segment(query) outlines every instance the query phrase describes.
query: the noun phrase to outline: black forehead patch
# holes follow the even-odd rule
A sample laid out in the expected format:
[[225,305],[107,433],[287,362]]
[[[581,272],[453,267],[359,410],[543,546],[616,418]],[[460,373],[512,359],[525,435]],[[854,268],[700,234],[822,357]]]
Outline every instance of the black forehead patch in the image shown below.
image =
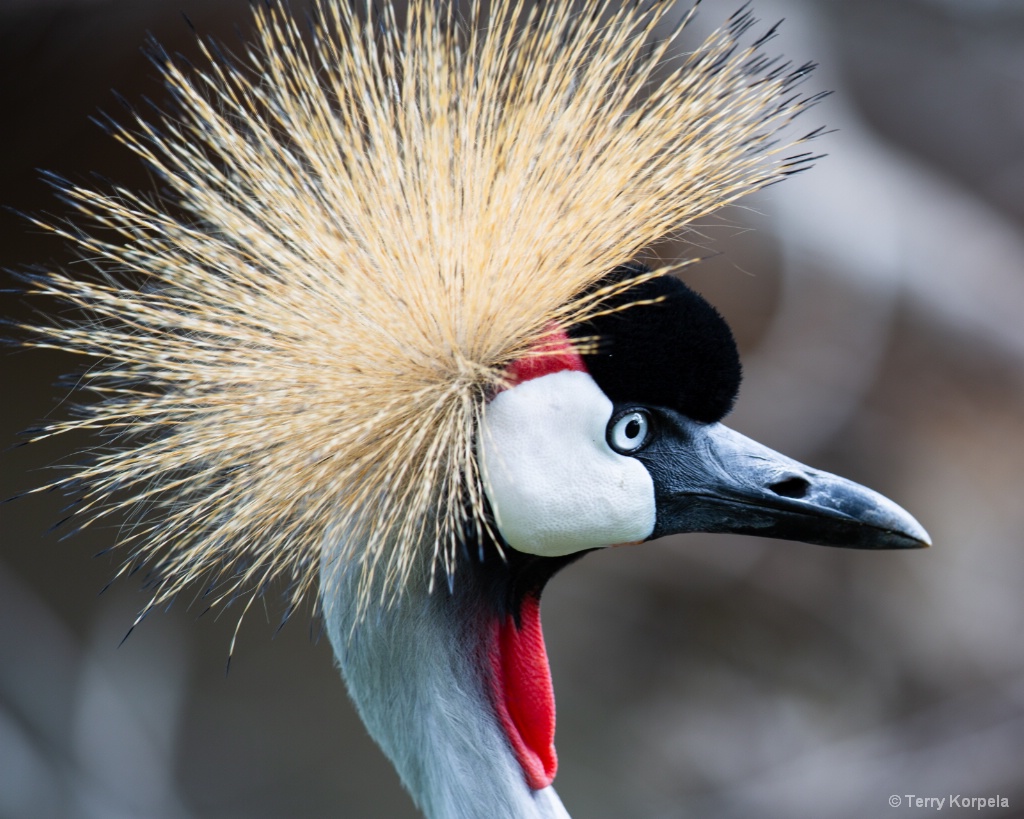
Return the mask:
[[[710,303],[675,277],[660,276],[632,287],[604,302],[604,308],[619,307],[633,302],[660,299],[657,303],[632,306],[573,327],[568,334],[573,338],[597,336],[596,351],[583,357],[589,372],[608,397],[615,403],[637,403],[671,408],[696,421],[709,423],[719,421],[731,410],[737,396],[741,379],[741,366],[735,340],[727,323]],[[649,270],[641,265],[629,265],[614,269],[604,283],[639,275]]]

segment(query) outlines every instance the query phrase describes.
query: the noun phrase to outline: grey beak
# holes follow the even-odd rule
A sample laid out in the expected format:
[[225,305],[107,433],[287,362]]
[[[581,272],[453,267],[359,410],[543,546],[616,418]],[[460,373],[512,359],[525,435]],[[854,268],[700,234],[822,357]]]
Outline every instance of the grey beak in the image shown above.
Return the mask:
[[682,532],[732,532],[831,546],[864,549],[895,549],[929,547],[930,536],[911,515],[883,495],[846,479],[805,466],[720,424],[700,424],[669,410],[656,411],[656,432],[649,444],[634,456],[645,464],[654,481],[657,519],[651,538]]

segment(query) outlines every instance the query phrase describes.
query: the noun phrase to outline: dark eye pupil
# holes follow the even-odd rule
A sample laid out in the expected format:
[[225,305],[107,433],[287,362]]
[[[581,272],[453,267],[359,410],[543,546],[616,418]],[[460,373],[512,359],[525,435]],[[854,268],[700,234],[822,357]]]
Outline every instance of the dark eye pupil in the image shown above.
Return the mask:
[[641,427],[639,420],[635,416],[626,424],[625,433],[628,439],[635,439],[640,433]]

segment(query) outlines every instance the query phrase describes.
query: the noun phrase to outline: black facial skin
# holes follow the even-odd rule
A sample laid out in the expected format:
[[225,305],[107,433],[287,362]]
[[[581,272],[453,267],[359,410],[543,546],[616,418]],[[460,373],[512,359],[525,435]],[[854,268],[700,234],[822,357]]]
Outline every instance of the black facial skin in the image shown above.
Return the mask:
[[[548,557],[521,552],[503,543],[500,552],[498,546],[488,535],[484,535],[486,542],[478,549],[464,549],[460,555],[453,592],[456,596],[486,603],[489,615],[499,620],[511,615],[519,627],[521,607],[527,597],[539,598],[548,581],[560,570],[593,550],[585,550],[560,557]],[[492,530],[497,533],[492,520]]]

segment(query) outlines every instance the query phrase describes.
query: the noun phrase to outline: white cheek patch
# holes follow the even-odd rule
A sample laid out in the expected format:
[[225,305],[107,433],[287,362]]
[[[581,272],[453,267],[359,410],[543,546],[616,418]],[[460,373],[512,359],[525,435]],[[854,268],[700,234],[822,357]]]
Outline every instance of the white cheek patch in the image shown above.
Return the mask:
[[521,383],[498,394],[486,407],[478,446],[485,488],[498,528],[509,545],[521,552],[557,557],[586,549],[643,540],[652,533],[655,522],[654,486],[648,471],[638,460],[617,453],[606,443],[606,429],[614,407],[587,372],[560,371]]

